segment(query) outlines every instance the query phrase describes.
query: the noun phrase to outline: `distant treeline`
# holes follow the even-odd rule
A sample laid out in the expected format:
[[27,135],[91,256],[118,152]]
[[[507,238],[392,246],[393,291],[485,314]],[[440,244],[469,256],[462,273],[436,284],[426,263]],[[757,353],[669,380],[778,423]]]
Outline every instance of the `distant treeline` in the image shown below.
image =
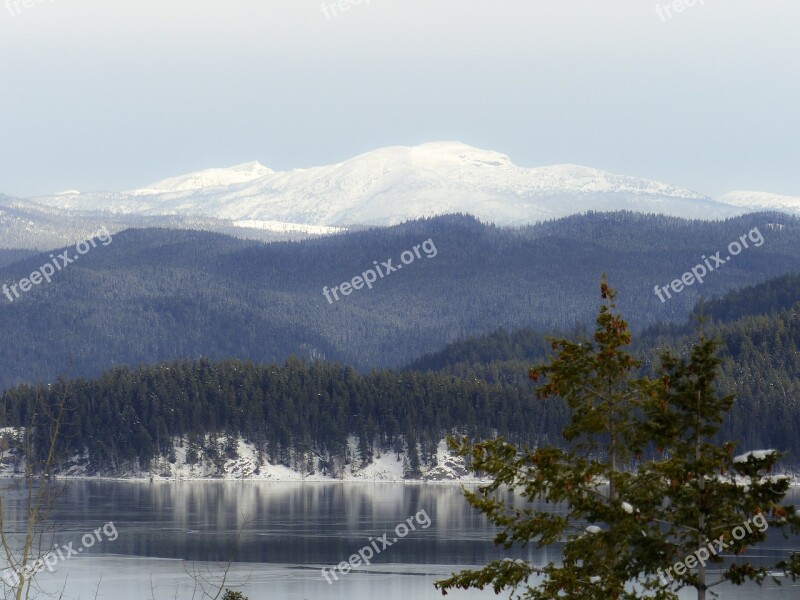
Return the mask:
[[[533,401],[530,386],[507,386],[432,374],[379,371],[363,376],[351,368],[321,362],[307,363],[292,359],[284,365],[260,365],[239,361],[187,361],[135,369],[117,368],[94,380],[77,379],[49,386],[21,387],[3,393],[0,420],[4,426],[29,426],[38,397],[52,417],[63,399],[65,404],[58,445],[59,460],[89,451],[90,468],[99,473],[140,466],[147,468],[157,458],[175,461],[175,440],[180,438],[188,444],[190,461],[210,450],[201,443],[206,434],[241,436],[255,445],[263,458],[306,472],[333,472],[348,457],[347,438],[357,437],[357,460],[369,462],[377,451],[408,451],[409,475],[416,474],[421,460],[431,465],[439,441],[447,434],[456,431],[480,438],[500,434],[511,440],[533,444],[558,435],[565,415],[558,403]],[[38,417],[34,431],[34,444],[40,460],[47,449],[53,420]],[[220,448],[216,459],[231,449]]]

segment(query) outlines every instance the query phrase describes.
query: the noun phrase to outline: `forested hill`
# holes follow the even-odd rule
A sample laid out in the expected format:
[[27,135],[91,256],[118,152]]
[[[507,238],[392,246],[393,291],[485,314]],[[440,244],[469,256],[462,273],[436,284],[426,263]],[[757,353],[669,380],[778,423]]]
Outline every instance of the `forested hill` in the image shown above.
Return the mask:
[[[528,326],[543,331],[568,330],[578,323],[591,323],[595,315],[597,282],[604,271],[621,294],[620,306],[637,329],[657,321],[683,322],[701,293],[708,296],[800,270],[800,219],[778,214],[752,214],[721,222],[701,222],[629,213],[589,214],[518,229],[498,228],[465,216],[449,216],[300,242],[264,244],[196,231],[132,230],[114,235],[110,245],[100,245],[54,275],[51,283],[38,285],[12,302],[0,295],[0,335],[11,342],[0,347],[0,388],[24,382],[52,381],[59,376],[96,376],[112,366],[150,364],[186,358],[243,359],[259,362],[281,362],[291,355],[352,365],[358,369],[399,367],[454,340],[489,333],[501,326],[511,331]],[[654,293],[655,285],[667,285],[697,264],[702,255],[711,255],[756,228],[763,234],[763,245],[749,248],[706,277],[705,284],[690,286],[663,304]],[[322,288],[337,286],[390,259],[398,266],[401,254],[428,240],[437,250],[377,280],[372,289],[360,289],[329,303]],[[48,253],[30,257],[0,269],[1,283],[15,284],[51,260]]]
[[[634,336],[634,346],[641,351],[665,345],[684,344],[686,339],[691,339],[701,320],[708,325],[729,325],[713,331],[734,330],[758,320],[742,317],[773,317],[779,322],[785,315],[780,314],[795,309],[800,299],[800,274],[791,273],[727,293],[707,301],[698,302],[685,320],[675,323],[656,322]],[[449,343],[441,350],[427,354],[411,362],[405,369],[419,371],[452,371],[459,366],[522,360],[528,362],[541,360],[550,353],[551,345],[547,338],[558,337],[591,337],[591,326],[579,325],[567,331],[545,332],[529,328],[523,328],[510,331],[502,327],[491,333]],[[631,323],[627,313],[623,315],[635,329],[635,323]]]
[[[800,463],[800,277],[789,275],[727,295],[696,309],[706,315],[704,334],[721,340],[721,355],[723,359],[718,387],[723,393],[737,393],[736,404],[726,423],[726,434],[744,443],[744,447],[773,447],[792,452],[794,464]],[[551,352],[549,344],[542,342],[543,335],[535,330],[502,331],[452,344],[440,352],[429,355],[409,365],[409,371],[433,372],[444,377],[450,376],[516,385],[524,385],[527,369],[534,363],[544,361]],[[657,364],[659,354],[668,348],[683,353],[696,338],[698,323],[689,319],[679,327],[654,327],[633,339],[632,352],[645,360],[647,366]],[[591,338],[585,331],[567,334],[570,338],[578,334]]]
[[[337,475],[348,462],[370,463],[374,456],[391,450],[407,453],[407,476],[416,476],[422,463],[430,465],[441,440],[452,431],[482,438],[499,433],[511,440],[535,444],[558,432],[564,422],[565,408],[558,402],[533,402],[530,386],[501,386],[428,374],[398,374],[380,370],[364,376],[350,368],[327,363],[304,363],[293,358],[284,365],[258,365],[237,361],[186,361],[136,369],[116,368],[93,380],[78,379],[35,388],[25,386],[4,392],[0,409],[0,426],[30,426],[35,399],[44,398],[50,415],[59,414],[59,403],[65,401],[58,446],[59,473],[65,470],[68,458],[79,456],[70,466],[85,464],[88,473],[113,474],[139,466],[146,469],[175,463],[179,454],[192,464],[201,460],[221,462],[236,454],[235,448],[206,441],[206,433],[214,440],[239,437],[253,446],[261,459],[309,474]],[[34,431],[34,445],[40,454],[47,453],[53,422],[40,419]],[[351,435],[357,439],[355,454],[347,443]],[[19,452],[12,458],[21,461]]]
[[[26,386],[5,391],[1,401],[0,426],[30,426],[33,402],[43,397],[53,415],[62,397],[66,403],[58,450],[61,472],[80,465],[83,473],[112,475],[141,468],[171,473],[171,465],[206,461],[219,465],[237,456],[236,438],[253,446],[259,464],[280,464],[302,473],[339,476],[345,464],[365,465],[389,450],[407,454],[406,476],[417,476],[422,465],[434,465],[437,445],[449,433],[464,433],[479,439],[499,434],[513,441],[533,445],[544,442],[560,444],[567,413],[562,401],[537,401],[525,373],[533,363],[525,360],[457,365],[458,377],[446,372],[374,371],[367,375],[335,364],[292,360],[283,365],[259,365],[238,361],[213,362],[205,360],[172,363],[136,369],[117,368],[94,380],[79,379],[33,388]],[[800,465],[800,351],[800,303],[793,308],[771,317],[749,317],[709,332],[724,339],[725,360],[720,379],[720,391],[737,391],[736,404],[724,423],[722,436],[739,441],[739,449],[776,448],[790,452],[787,465]],[[51,429],[40,421],[34,429],[35,447],[44,452]],[[649,362],[666,344],[643,353]],[[689,338],[669,340],[679,350]]]
[[769,280],[759,284],[748,286],[697,306],[694,313],[698,315],[704,315],[718,322],[725,322],[734,320],[744,316],[768,315],[791,308],[800,300],[800,273],[791,273],[784,276]]
[[[35,398],[44,398],[53,411],[62,398],[67,402],[59,449],[60,459],[77,457],[88,473],[114,474],[136,466],[161,472],[180,461],[221,463],[237,454],[235,438],[251,444],[264,464],[271,462],[308,474],[339,475],[346,463],[366,464],[388,450],[407,453],[406,475],[417,476],[421,466],[434,464],[437,444],[449,433],[460,432],[478,438],[499,434],[520,443],[560,442],[567,411],[559,400],[536,401],[526,373],[533,364],[544,360],[553,350],[538,331],[526,329],[512,332],[506,331],[456,344],[402,372],[380,371],[362,374],[350,367],[291,359],[285,364],[257,364],[239,361],[181,361],[134,369],[116,368],[95,379],[79,378],[53,385],[7,389],[0,404],[0,427],[29,425]],[[706,334],[722,340],[720,392],[737,392],[737,400],[723,427],[723,436],[739,441],[741,449],[776,448],[790,452],[789,465],[800,466],[800,302],[781,308],[789,296],[800,293],[797,277],[782,277],[752,289],[750,294],[732,293],[707,307],[716,317],[705,325]],[[634,342],[632,351],[651,366],[666,348],[684,352],[695,339],[695,333],[666,334],[655,328]],[[718,307],[731,307],[747,316],[726,321]],[[46,448],[47,426],[35,427],[38,449]],[[590,335],[590,329],[567,333],[570,338]],[[422,371],[425,363],[438,369]],[[757,307],[766,314],[751,314]]]
[[26,249],[0,249],[0,268],[13,264],[31,256],[38,254],[35,251]]
[[[542,361],[551,351],[551,344],[547,337],[570,337],[566,335],[547,334],[533,328],[524,328],[512,331],[501,328],[492,333],[450,343],[443,349],[437,352],[427,354],[407,365],[406,371],[432,371],[453,372],[462,368],[468,368],[472,365],[486,365],[497,363],[525,361],[529,362]],[[571,338],[580,335],[588,337],[588,327],[576,327]]]

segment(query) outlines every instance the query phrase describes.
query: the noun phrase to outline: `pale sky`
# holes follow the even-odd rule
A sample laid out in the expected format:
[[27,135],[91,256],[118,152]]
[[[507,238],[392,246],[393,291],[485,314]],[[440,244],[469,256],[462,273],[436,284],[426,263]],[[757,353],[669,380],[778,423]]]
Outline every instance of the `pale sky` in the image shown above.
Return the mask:
[[311,0],[1,0],[0,29],[0,192],[24,197],[72,189],[87,191],[132,189],[183,172],[255,161],[279,170],[333,163],[381,146],[453,140],[504,153],[520,166],[572,163],[670,182],[713,196],[732,190],[758,190],[800,196],[800,3],[796,0],[700,0],[676,13],[666,0],[365,0],[342,12]]

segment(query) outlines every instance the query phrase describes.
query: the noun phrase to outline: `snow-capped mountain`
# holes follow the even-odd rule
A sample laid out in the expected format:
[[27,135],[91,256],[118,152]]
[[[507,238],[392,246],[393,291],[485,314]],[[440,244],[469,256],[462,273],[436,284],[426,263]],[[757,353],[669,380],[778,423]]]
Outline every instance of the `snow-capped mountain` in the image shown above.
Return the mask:
[[780,195],[766,192],[740,191],[727,193],[716,199],[720,202],[745,209],[748,211],[771,211],[786,212],[800,215],[800,197]]
[[[800,214],[800,198],[753,192],[736,192],[714,199],[674,185],[568,164],[531,168],[516,166],[507,155],[454,142],[434,142],[411,147],[395,146],[368,152],[337,164],[279,172],[255,162],[224,168],[207,169],[159,181],[128,192],[82,192],[71,190],[43,197],[24,199],[0,198],[0,247],[44,247],[53,239],[68,242],[93,225],[114,228],[153,226],[198,228],[265,240],[288,239],[331,234],[353,227],[393,225],[408,220],[450,213],[467,213],[502,226],[516,226],[585,212],[626,210],[696,219],[722,219],[757,210],[774,210]],[[38,239],[36,246],[32,246],[28,239]]]
[[454,142],[435,142],[412,147],[395,146],[373,151],[333,165],[277,173],[255,162],[226,169],[211,169],[161,181],[124,193],[75,193],[32,199],[39,206],[74,211],[98,211],[145,216],[176,215],[217,219],[233,222],[264,223],[276,222],[319,227],[350,227],[356,225],[390,225],[412,219],[461,211],[500,225],[520,225],[592,210],[609,211],[624,209],[695,218],[718,219],[738,214],[743,211],[689,190],[659,182],[620,175],[576,165],[559,165],[533,168],[517,167],[506,155]]

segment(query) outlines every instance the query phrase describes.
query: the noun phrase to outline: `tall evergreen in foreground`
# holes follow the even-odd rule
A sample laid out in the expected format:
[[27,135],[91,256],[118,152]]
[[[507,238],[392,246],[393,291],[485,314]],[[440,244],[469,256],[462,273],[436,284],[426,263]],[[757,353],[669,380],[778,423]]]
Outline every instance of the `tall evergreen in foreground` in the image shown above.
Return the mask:
[[[653,390],[652,399],[646,406],[646,420],[642,428],[643,434],[654,441],[663,458],[647,462],[640,471],[656,475],[652,492],[656,493],[653,517],[663,525],[660,554],[665,565],[658,573],[660,581],[670,589],[696,588],[698,600],[704,600],[711,589],[726,582],[741,584],[748,580],[762,583],[773,569],[782,569],[794,577],[797,572],[796,555],[769,567],[752,565],[746,558],[748,549],[766,540],[766,532],[769,527],[786,528],[795,534],[800,532],[800,516],[793,505],[781,505],[789,487],[789,478],[769,476],[781,455],[773,450],[750,452],[733,458],[734,442],[717,443],[719,429],[734,400],[733,395],[721,396],[715,392],[715,379],[721,361],[716,355],[717,343],[701,336],[686,360],[663,354],[660,376]],[[724,566],[720,553],[744,557],[742,561]],[[708,564],[722,569],[720,573],[709,574]]]
[[[467,570],[435,584],[445,595],[450,589],[492,587],[496,593],[507,589],[531,600],[572,599],[588,600],[633,599],[677,600],[678,589],[695,587],[699,600],[705,599],[709,589],[722,583],[763,582],[771,569],[753,566],[746,558],[747,549],[765,540],[767,526],[800,532],[800,516],[793,506],[780,505],[788,489],[788,480],[766,476],[780,455],[770,450],[733,458],[733,444],[714,442],[721,424],[734,399],[718,395],[714,386],[717,370],[716,343],[701,337],[686,360],[665,353],[654,377],[634,377],[639,364],[624,348],[631,342],[626,322],[613,312],[615,292],[603,281],[601,289],[603,304],[598,315],[593,341],[553,340],[554,358],[530,370],[538,399],[560,397],[571,410],[571,419],[563,432],[568,447],[520,448],[499,438],[474,445],[465,438],[450,441],[457,454],[471,459],[473,469],[488,475],[494,480],[474,492],[465,492],[468,502],[501,529],[494,542],[507,548],[527,543],[560,549],[564,560],[536,566],[508,559],[493,562],[479,570]],[[717,547],[741,558],[710,580],[706,564],[722,563]],[[796,555],[771,567],[784,570],[794,580],[800,571]],[[507,487],[528,504],[521,506],[501,499],[494,492]],[[532,503],[543,500],[561,505],[558,511],[536,509]]]

